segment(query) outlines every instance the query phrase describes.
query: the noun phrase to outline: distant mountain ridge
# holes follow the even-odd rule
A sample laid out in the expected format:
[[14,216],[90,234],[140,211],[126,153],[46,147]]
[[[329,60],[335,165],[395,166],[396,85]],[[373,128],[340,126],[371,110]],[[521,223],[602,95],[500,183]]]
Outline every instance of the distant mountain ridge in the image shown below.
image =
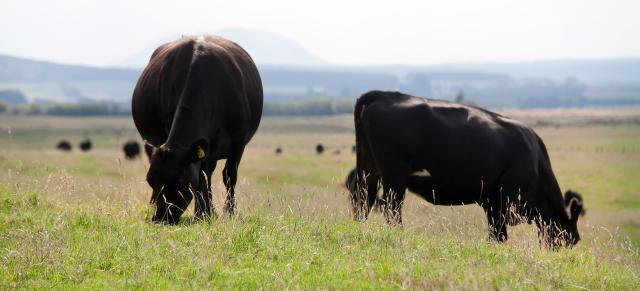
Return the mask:
[[137,78],[141,70],[114,68],[105,68],[86,66],[61,64],[45,61],[40,61],[3,55],[0,55],[0,83],[11,83],[16,82],[20,83],[29,82],[68,82],[91,81],[129,81],[132,79]]
[[428,66],[433,70],[460,71],[473,71],[496,72],[507,74],[515,78],[545,78],[559,80],[567,78],[576,78],[583,82],[591,83],[615,82],[619,83],[640,82],[640,58],[617,58],[615,59],[590,59],[542,60],[527,62],[501,62],[446,64]]
[[[466,96],[480,105],[492,107],[511,107],[534,104],[540,100],[545,104],[628,104],[636,104],[640,99],[640,58],[605,60],[558,60],[521,63],[449,64],[426,66],[380,66],[282,65],[258,65],[262,77],[266,101],[283,101],[318,97],[353,98],[368,90],[399,90],[419,96],[450,99],[463,90]],[[0,55],[0,89],[16,89],[22,91],[30,101],[71,102],[110,101],[128,103],[142,68],[106,68],[59,64],[50,62]],[[573,101],[563,103],[570,95]]]
[[[276,65],[299,66],[314,66],[327,65],[327,62],[314,55],[309,52],[301,45],[295,41],[283,36],[267,31],[239,28],[228,28],[217,31],[211,34],[222,36],[237,43],[250,53],[255,62],[259,65]],[[147,64],[152,53],[157,47],[164,43],[172,41],[180,37],[178,34],[174,36],[165,38],[153,44],[118,63],[114,66],[132,68],[143,68]]]
[[[626,58],[622,59],[572,60],[546,60],[527,62],[518,62],[500,63],[496,62],[480,63],[464,63],[429,65],[420,66],[404,65],[343,66],[311,62],[306,65],[266,64],[258,66],[266,70],[293,70],[320,71],[337,71],[371,73],[383,73],[401,76],[414,72],[465,73],[473,72],[480,73],[506,74],[514,78],[542,78],[560,80],[567,78],[575,78],[583,82],[590,83],[594,82],[633,83],[640,82],[640,58]],[[129,81],[136,79],[146,64],[147,60],[143,66],[133,68],[111,67],[97,67],[77,65],[70,65],[10,56],[0,54],[0,83],[23,82],[59,82],[82,81]]]

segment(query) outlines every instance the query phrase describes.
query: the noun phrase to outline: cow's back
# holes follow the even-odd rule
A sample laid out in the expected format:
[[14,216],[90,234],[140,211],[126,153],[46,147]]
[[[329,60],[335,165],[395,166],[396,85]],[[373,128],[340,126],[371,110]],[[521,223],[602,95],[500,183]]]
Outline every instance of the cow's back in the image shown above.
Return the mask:
[[[191,126],[203,126],[211,124],[226,127],[230,130],[242,130],[239,134],[248,141],[258,129],[262,111],[262,86],[258,71],[250,56],[238,45],[223,38],[209,36],[205,37],[184,37],[161,46],[154,52],[147,66],[141,75],[135,88],[132,100],[132,114],[136,127],[144,139],[157,146],[163,144],[167,139],[178,115],[176,112],[180,106],[188,106],[180,99],[188,93],[189,88],[207,99],[205,108],[196,108],[210,112],[213,120],[202,120]],[[194,88],[193,83],[199,83],[198,88]],[[233,127],[233,123],[242,125]]]
[[164,44],[155,50],[148,64],[143,71],[137,82],[132,99],[132,114],[136,127],[144,139],[156,145],[161,145],[165,141],[171,127],[171,123],[183,88],[193,53],[194,41],[190,39],[182,38],[176,41]]
[[537,169],[538,154],[539,150],[537,140],[534,145],[531,140],[536,137],[531,129],[516,121],[495,113],[478,108],[445,101],[415,97],[396,92],[386,92],[372,91],[361,96],[356,105],[356,124],[361,118],[362,125],[360,129],[377,155],[395,155],[402,159],[409,160],[414,171],[425,169],[440,182],[444,184],[467,185],[478,189],[478,181],[482,180],[487,184],[497,183],[502,173],[511,166],[513,161],[527,163],[533,170]]

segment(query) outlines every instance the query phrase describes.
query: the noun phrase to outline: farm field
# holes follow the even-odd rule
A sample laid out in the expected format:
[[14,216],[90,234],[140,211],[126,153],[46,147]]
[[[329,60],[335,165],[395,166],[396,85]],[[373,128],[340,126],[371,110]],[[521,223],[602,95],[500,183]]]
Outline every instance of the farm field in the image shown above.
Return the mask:
[[[71,288],[146,289],[171,288],[310,289],[587,289],[640,290],[640,109],[622,110],[509,111],[504,113],[533,125],[548,147],[554,169],[562,190],[573,189],[584,195],[586,214],[578,223],[582,239],[575,248],[552,251],[539,246],[535,225],[510,226],[508,243],[499,244],[488,241],[486,218],[478,205],[456,207],[434,206],[410,194],[403,207],[404,228],[386,226],[380,213],[373,213],[366,223],[352,221],[343,180],[355,162],[352,116],[312,117],[265,117],[255,138],[247,148],[238,173],[238,216],[229,218],[221,212],[225,192],[221,179],[222,161],[214,173],[216,217],[208,221],[194,221],[192,207],[177,226],[151,224],[152,209],[148,203],[151,191],[145,180],[147,157],[128,162],[120,150],[124,141],[139,138],[130,118],[69,118],[0,116],[0,289],[67,289]],[[72,142],[74,149],[69,153],[55,150],[56,143],[63,138]],[[86,137],[92,138],[94,150],[83,154],[76,146]],[[314,149],[317,143],[325,144],[325,154],[317,155]],[[273,154],[276,147],[284,149],[281,155]]]

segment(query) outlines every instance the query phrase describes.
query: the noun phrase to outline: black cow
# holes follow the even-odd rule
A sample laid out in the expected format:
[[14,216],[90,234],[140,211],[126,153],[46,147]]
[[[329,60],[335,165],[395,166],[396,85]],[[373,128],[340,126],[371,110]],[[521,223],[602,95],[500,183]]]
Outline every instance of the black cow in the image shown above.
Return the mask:
[[90,151],[92,148],[92,144],[91,140],[87,139],[83,141],[79,144],[80,149],[85,152],[88,151]]
[[275,154],[278,155],[282,154],[282,149],[281,147],[277,147],[275,151]]
[[324,151],[325,150],[323,145],[320,143],[316,145],[316,153],[318,154],[322,154]]
[[257,130],[262,115],[263,95],[261,80],[257,69],[249,54],[234,42],[215,36],[185,37],[163,45],[156,49],[137,83],[132,100],[132,113],[135,124],[145,142],[145,150],[150,157],[150,167],[147,174],[147,180],[152,189],[151,203],[156,203],[156,212],[152,220],[173,223],[177,222],[195,195],[195,218],[209,217],[212,211],[211,176],[219,159],[227,159],[222,177],[228,193],[224,209],[230,215],[236,211],[235,188],[238,167],[245,147]]
[[58,150],[65,151],[70,151],[72,150],[72,146],[71,143],[66,140],[60,140],[56,147]]
[[136,141],[131,140],[133,141],[127,141],[123,146],[123,151],[125,155],[125,159],[132,160],[136,158],[140,155],[141,148],[139,143]]
[[[407,187],[435,205],[456,205],[476,203],[485,209],[490,228],[490,236],[499,241],[507,240],[507,224],[516,224],[522,221],[537,223],[542,241],[554,247],[564,243],[570,247],[580,240],[577,228],[578,217],[583,211],[583,200],[579,194],[569,191],[563,196],[552,169],[545,145],[538,135],[529,127],[515,120],[487,110],[446,101],[420,98],[396,92],[371,91],[361,96],[357,101],[354,115],[357,151],[357,175],[358,187],[351,197],[355,218],[365,220],[377,197],[378,183],[382,184],[385,217],[390,224],[402,224],[401,207]],[[427,170],[428,175],[417,177],[410,173]]]

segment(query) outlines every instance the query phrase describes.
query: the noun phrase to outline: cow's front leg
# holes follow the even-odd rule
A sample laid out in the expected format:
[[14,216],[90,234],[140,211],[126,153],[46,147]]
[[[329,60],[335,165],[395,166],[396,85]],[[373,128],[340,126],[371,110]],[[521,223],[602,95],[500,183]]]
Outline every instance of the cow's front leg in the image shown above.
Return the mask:
[[507,233],[506,216],[506,209],[503,209],[499,203],[490,203],[484,206],[488,221],[489,229],[489,234],[490,238],[496,241],[501,242],[505,242],[508,237]]
[[236,147],[239,149],[232,153],[229,157],[226,162],[225,167],[223,171],[223,181],[225,185],[227,192],[227,197],[225,202],[224,211],[230,215],[234,215],[237,209],[236,208],[235,187],[237,180],[237,173],[244,149],[244,147]]
[[212,213],[213,205],[212,199],[211,178],[212,174],[215,169],[216,165],[216,161],[214,161],[207,164],[203,165],[202,170],[200,172],[200,178],[198,190],[195,194],[195,215],[196,219],[203,219],[211,217]]

